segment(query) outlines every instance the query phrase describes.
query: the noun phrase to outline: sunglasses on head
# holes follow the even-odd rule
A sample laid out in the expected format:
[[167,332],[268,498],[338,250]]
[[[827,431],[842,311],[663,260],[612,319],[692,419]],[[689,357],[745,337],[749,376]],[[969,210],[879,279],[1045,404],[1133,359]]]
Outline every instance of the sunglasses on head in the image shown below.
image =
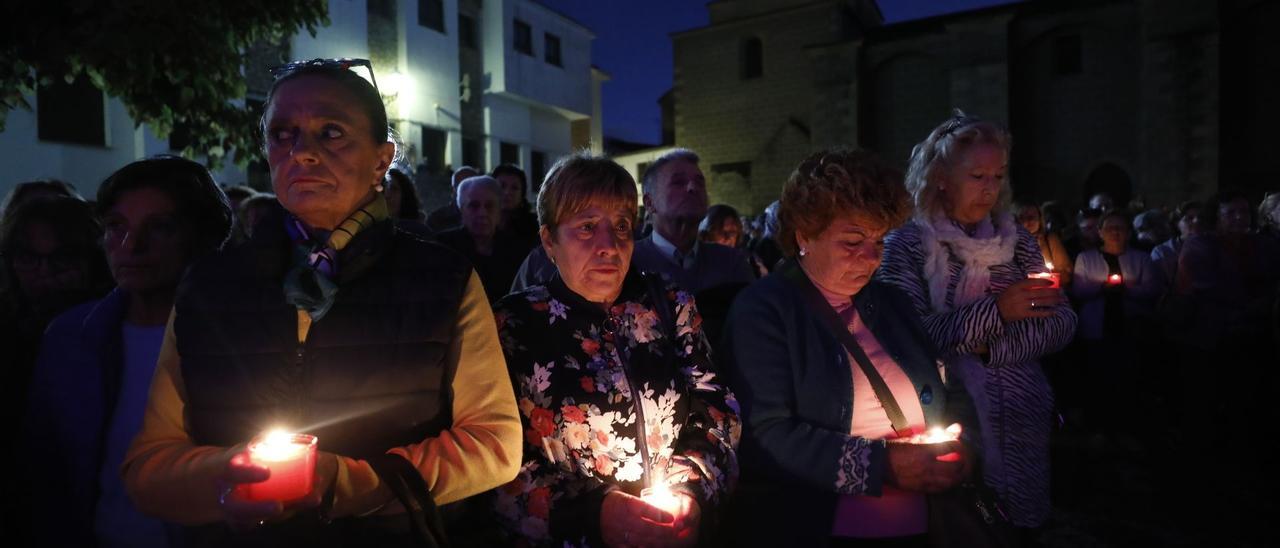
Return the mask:
[[296,71],[308,68],[333,68],[352,71],[363,77],[364,75],[357,69],[363,67],[368,79],[375,89],[379,90],[371,63],[368,59],[356,58],[339,58],[331,59],[318,58],[304,61],[296,61],[270,68],[270,72],[274,78],[279,79]]

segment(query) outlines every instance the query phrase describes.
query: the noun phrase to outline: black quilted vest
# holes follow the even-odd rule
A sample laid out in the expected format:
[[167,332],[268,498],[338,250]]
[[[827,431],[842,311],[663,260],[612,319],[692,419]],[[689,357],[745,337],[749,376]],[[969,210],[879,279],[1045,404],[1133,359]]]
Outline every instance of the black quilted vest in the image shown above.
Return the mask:
[[451,425],[449,388],[454,371],[445,365],[445,357],[454,332],[459,305],[472,268],[461,255],[398,230],[387,220],[359,233],[339,255],[339,291],[335,304],[323,319],[313,324],[304,344],[297,343],[297,309],[285,301],[282,286],[291,251],[281,210],[262,224],[251,241],[203,260],[188,272],[177,292],[175,329],[186,393],[186,410],[192,438],[199,445],[230,446],[247,441],[269,428],[283,427],[319,436],[319,449],[358,459],[382,453],[389,448],[422,441]]

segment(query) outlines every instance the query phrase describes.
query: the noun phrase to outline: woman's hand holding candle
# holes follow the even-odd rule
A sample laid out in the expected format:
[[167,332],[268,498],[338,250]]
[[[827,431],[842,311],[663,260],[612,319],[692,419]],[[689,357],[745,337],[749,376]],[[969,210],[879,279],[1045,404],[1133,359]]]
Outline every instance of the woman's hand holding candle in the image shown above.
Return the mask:
[[[219,503],[224,515],[224,520],[237,529],[251,528],[268,522],[281,521],[292,517],[297,511],[318,506],[322,503],[325,493],[331,489],[337,475],[338,457],[331,453],[313,451],[312,463],[307,464],[315,468],[307,477],[307,487],[305,491],[294,487],[295,494],[285,493],[279,490],[279,479],[290,479],[278,475],[274,484],[272,480],[273,463],[270,458],[264,459],[261,451],[255,454],[254,443],[234,447],[218,481]],[[304,492],[299,496],[294,496],[297,492]],[[284,470],[285,475],[291,471]]]
[[1002,291],[997,298],[996,304],[1001,317],[1007,324],[1024,319],[1050,317],[1057,313],[1055,308],[1067,300],[1061,289],[1053,289],[1053,281],[1046,279],[1032,278],[1013,283]]
[[[639,498],[616,489],[608,493],[603,500],[600,515],[601,536],[607,546],[675,546],[681,542],[679,531],[671,525],[677,520],[675,515],[650,504]],[[676,495],[685,498],[688,496]]]
[[[968,452],[961,441],[954,440],[937,443],[912,443],[908,440],[887,444],[888,456],[884,482],[908,491],[935,493],[945,491],[956,485],[966,477],[968,466],[967,459],[962,457]],[[950,454],[960,454],[962,458],[942,460],[938,458]]]

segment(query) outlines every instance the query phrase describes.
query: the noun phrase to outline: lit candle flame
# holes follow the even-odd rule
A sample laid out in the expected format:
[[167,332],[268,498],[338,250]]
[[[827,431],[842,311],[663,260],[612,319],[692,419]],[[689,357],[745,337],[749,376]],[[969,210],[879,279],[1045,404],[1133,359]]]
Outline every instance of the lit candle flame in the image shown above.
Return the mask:
[[264,435],[260,441],[251,449],[255,458],[268,461],[280,461],[292,459],[307,449],[307,444],[302,444],[295,442],[295,434],[281,429],[275,429]]
[[932,427],[925,433],[915,435],[910,439],[910,443],[917,444],[930,444],[943,443],[958,440],[962,430],[958,423],[954,423],[944,429],[939,426]]
[[1054,266],[1052,261],[1045,261],[1045,266],[1047,270],[1052,271],[1054,270]]

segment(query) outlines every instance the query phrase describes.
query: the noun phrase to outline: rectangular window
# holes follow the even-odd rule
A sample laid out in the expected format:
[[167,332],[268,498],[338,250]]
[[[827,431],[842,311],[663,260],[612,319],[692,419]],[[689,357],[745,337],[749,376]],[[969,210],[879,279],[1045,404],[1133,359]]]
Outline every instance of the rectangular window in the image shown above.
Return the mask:
[[94,86],[87,77],[82,76],[69,85],[59,77],[48,87],[38,87],[37,92],[37,131],[39,140],[88,145],[106,146],[105,96],[102,91]]
[[517,144],[505,142],[500,142],[500,153],[499,162],[505,164],[520,165],[519,156],[519,147]]
[[458,22],[458,33],[460,46],[473,49],[478,49],[478,40],[475,19],[469,16],[463,15],[459,15]]
[[513,28],[514,32],[513,39],[515,51],[531,56],[533,55],[532,40],[532,32],[530,24],[515,18]]
[[559,67],[562,66],[560,40],[558,36],[550,33],[545,33],[545,62]]
[[419,25],[435,30],[442,33],[446,32],[444,21],[444,4],[443,0],[418,0],[418,21]]
[[447,133],[442,130],[427,126],[423,126],[421,147],[422,155],[422,161],[427,167],[427,173],[432,174],[443,173],[447,162],[445,156],[447,140]]
[[547,170],[547,156],[545,152],[537,151],[531,151],[530,184],[534,193],[539,191]]

